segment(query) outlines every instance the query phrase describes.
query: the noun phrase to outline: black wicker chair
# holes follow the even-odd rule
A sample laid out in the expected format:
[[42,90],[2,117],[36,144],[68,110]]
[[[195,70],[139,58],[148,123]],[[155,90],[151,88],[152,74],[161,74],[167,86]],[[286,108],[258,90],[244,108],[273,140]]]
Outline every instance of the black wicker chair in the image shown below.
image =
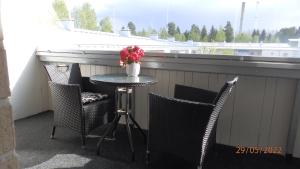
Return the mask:
[[86,137],[90,132],[92,130],[106,123],[111,121],[114,117],[113,111],[114,99],[110,96],[114,96],[114,88],[107,87],[91,84],[88,77],[82,77],[81,74],[79,64],[75,64],[60,65],[48,64],[44,64],[44,66],[47,71],[50,80],[49,85],[52,97],[52,102],[54,114],[54,120],[51,138],[54,138],[55,131],[56,127],[65,127],[73,130],[81,134],[82,141],[82,145],[85,146],[86,141]]
[[150,152],[155,152],[172,154],[185,160],[196,166],[200,169],[206,168],[206,156],[216,142],[216,129],[218,116],[227,98],[231,92],[238,79],[238,76],[231,81],[226,82],[225,84],[218,93],[211,91],[180,85],[176,85],[175,88],[174,98],[169,98],[150,93],[149,96],[149,110],[150,116],[146,159],[149,165]]

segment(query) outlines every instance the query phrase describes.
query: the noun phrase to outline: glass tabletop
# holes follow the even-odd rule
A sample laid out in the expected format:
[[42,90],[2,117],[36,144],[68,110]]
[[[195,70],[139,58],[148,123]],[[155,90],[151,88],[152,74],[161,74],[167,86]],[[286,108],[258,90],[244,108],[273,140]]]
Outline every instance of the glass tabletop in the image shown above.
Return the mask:
[[108,83],[112,85],[127,86],[135,86],[148,85],[156,83],[158,81],[153,77],[145,75],[139,75],[138,77],[134,77],[128,76],[125,74],[105,74],[103,75],[95,75],[90,77],[90,80],[95,83]]

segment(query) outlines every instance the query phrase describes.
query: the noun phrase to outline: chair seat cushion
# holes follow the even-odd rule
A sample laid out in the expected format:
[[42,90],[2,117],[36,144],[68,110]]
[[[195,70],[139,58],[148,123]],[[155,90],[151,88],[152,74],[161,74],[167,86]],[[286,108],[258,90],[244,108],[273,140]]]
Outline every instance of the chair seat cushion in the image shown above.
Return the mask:
[[97,101],[103,100],[109,97],[108,96],[107,94],[96,93],[86,92],[82,92],[81,95],[81,97],[83,105]]

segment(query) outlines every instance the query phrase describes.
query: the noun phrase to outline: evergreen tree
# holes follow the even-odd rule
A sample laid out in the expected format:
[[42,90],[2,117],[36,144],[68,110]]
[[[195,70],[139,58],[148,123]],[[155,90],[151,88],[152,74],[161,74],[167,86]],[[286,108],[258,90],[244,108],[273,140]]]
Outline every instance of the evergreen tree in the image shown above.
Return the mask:
[[272,34],[270,32],[267,36],[265,41],[270,43],[271,41],[272,43]]
[[186,40],[192,40],[188,38],[191,36],[189,36],[190,32],[186,30],[183,34],[184,34]]
[[261,34],[259,36],[259,42],[261,42],[265,41],[266,37],[266,31],[264,29]]
[[101,20],[99,26],[100,24],[100,30],[103,32],[113,32],[112,28],[113,30],[112,24],[109,17],[106,17]]
[[159,38],[162,39],[167,39],[168,37],[168,33],[165,27],[164,27],[160,29],[159,34]]
[[135,24],[131,21],[127,23],[129,24],[127,25],[130,30],[132,35],[136,35],[136,28]]
[[233,29],[231,25],[230,21],[227,21],[227,23],[224,30],[226,38],[225,41],[228,42],[232,42],[234,38]]
[[217,31],[217,32],[215,40],[217,42],[224,42],[226,39],[225,31],[221,28]]
[[68,11],[65,3],[64,0],[54,0],[54,3],[53,1],[52,5],[55,11],[58,18],[58,19],[63,20],[69,19],[69,13]]
[[189,38],[187,38],[196,42],[199,42],[201,38],[201,32],[198,26],[194,24],[191,26],[191,29],[189,33]]
[[176,32],[176,26],[174,22],[169,22],[167,26],[168,26],[168,32],[169,36],[175,37],[174,36]]
[[203,26],[201,32],[201,40],[203,41],[207,41],[207,31],[205,26]]
[[180,28],[177,26],[176,31],[177,34],[181,34]]
[[211,42],[215,41],[217,33],[217,30],[213,27],[215,26],[212,26],[209,33],[208,37],[208,41]]
[[252,36],[252,39],[257,33],[255,29],[254,29],[251,36]]

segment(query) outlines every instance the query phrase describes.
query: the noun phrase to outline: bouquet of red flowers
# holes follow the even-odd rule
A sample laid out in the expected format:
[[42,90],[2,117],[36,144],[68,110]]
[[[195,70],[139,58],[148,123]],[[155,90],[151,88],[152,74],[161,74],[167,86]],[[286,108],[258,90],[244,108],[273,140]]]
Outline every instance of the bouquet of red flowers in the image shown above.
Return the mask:
[[125,48],[123,48],[120,52],[120,64],[124,66],[128,64],[135,63],[139,63],[142,56],[144,56],[144,51],[140,48],[137,46],[129,46]]

